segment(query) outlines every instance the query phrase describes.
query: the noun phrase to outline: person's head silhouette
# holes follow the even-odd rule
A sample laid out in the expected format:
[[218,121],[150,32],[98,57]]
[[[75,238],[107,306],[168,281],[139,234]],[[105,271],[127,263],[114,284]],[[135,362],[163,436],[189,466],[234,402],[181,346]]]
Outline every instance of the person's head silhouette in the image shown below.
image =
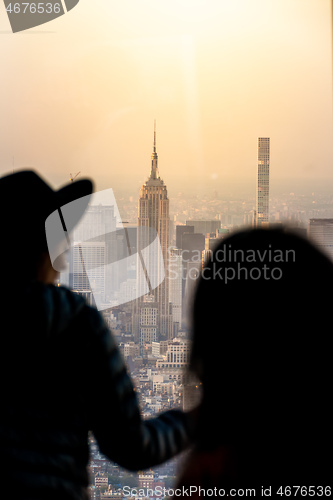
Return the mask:
[[[299,476],[302,470],[304,474],[312,460],[303,453],[307,448],[310,453],[319,452],[329,426],[328,413],[325,409],[330,378],[330,298],[333,281],[333,264],[329,259],[306,240],[285,229],[265,229],[243,230],[222,240],[206,261],[197,288],[193,310],[193,343],[190,367],[201,379],[203,386],[202,415],[199,440],[201,448],[210,449],[220,445],[237,449],[238,477],[251,477],[263,481],[272,477]],[[319,459],[317,465],[323,469],[325,462]]]
[[63,221],[63,225],[68,233],[75,226],[83,215],[93,190],[93,182],[88,179],[81,179],[75,182],[68,183],[62,188],[55,190],[36,172],[32,170],[23,170],[0,177],[0,200],[2,244],[0,250],[0,263],[3,277],[7,289],[12,285],[17,286],[18,282],[39,278],[43,281],[52,281],[52,277],[56,276],[56,271],[52,269],[45,227],[46,220],[51,213],[58,211],[61,218],[61,208],[78,200],[83,200],[78,209],[76,207],[71,210],[71,220]]

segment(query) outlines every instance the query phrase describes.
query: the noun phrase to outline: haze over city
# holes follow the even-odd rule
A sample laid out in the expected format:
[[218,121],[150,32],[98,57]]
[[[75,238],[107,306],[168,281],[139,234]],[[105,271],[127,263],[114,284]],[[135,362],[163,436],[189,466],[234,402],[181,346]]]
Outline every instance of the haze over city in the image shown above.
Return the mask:
[[92,4],[83,0],[71,12],[45,25],[15,34],[11,33],[4,5],[0,4],[1,118],[0,174],[23,168],[35,168],[56,186],[66,183],[72,171],[93,178],[97,189],[113,188],[116,194],[123,191],[137,198],[140,187],[148,175],[153,136],[153,121],[157,121],[157,144],[161,177],[166,181],[171,198],[180,192],[204,194],[217,190],[220,195],[242,194],[255,195],[256,157],[256,141],[259,136],[271,137],[271,193],[328,190],[333,179],[332,164],[331,6],[329,0],[235,1],[200,0],[158,2],[150,0],[117,2],[97,0]]

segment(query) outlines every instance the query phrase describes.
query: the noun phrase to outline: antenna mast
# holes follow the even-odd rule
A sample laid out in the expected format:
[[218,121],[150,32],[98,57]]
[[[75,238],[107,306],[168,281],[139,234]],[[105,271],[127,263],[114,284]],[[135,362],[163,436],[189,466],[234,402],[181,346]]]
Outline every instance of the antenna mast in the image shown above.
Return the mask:
[[75,174],[71,174],[70,172],[70,180],[72,183],[75,179],[75,178],[81,173],[79,172]]

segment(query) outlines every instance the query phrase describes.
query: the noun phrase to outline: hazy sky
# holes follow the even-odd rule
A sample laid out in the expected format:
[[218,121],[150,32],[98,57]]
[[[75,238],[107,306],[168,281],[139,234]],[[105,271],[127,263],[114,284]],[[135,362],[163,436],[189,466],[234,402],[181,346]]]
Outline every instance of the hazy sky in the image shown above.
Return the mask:
[[10,171],[19,168],[34,167],[56,186],[66,183],[71,173],[94,177],[97,189],[118,188],[129,181],[134,195],[150,173],[154,118],[157,122],[157,148],[161,176],[172,191],[185,190],[188,186],[200,190],[203,186],[230,189],[245,183],[255,190],[257,136],[271,137],[271,187],[284,180],[293,189],[295,180],[333,184],[333,160],[331,40],[331,6],[329,0],[81,0],[73,10],[52,22],[24,32],[12,34],[4,5],[0,3],[0,174]]

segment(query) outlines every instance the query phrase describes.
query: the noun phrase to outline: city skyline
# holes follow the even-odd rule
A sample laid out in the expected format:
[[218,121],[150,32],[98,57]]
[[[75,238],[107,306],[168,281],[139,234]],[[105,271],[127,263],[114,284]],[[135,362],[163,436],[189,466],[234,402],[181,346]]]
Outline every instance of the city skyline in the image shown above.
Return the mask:
[[[47,24],[12,34],[4,3],[0,1],[0,176],[19,170],[34,169],[54,188],[88,177],[94,184],[93,201],[71,234],[68,269],[61,273],[54,286],[38,286],[38,296],[30,295],[35,284],[24,287],[30,296],[23,295],[22,342],[17,356],[15,328],[8,366],[23,376],[23,404],[9,383],[10,400],[5,399],[5,452],[9,450],[9,469],[14,463],[13,477],[19,477],[33,450],[36,435],[38,448],[45,433],[64,466],[60,469],[52,458],[41,465],[56,467],[69,492],[74,463],[89,461],[89,499],[100,500],[123,498],[120,487],[178,484],[185,454],[135,475],[105,457],[113,457],[126,467],[137,460],[128,446],[137,443],[135,400],[143,420],[173,408],[188,410],[196,407],[204,387],[204,412],[215,423],[222,402],[232,442],[237,427],[235,398],[240,401],[239,416],[257,420],[255,413],[260,398],[264,410],[273,408],[275,387],[279,397],[287,387],[307,395],[315,371],[304,373],[302,388],[299,381],[314,344],[310,337],[304,357],[298,346],[308,331],[296,338],[294,353],[289,338],[295,329],[288,316],[299,302],[305,311],[318,308],[314,299],[322,279],[320,272],[306,299],[287,291],[296,289],[296,279],[270,283],[264,295],[278,314],[277,339],[286,336],[288,348],[276,352],[276,337],[269,346],[266,321],[252,346],[246,312],[256,310],[262,281],[246,270],[245,280],[219,272],[217,253],[224,270],[231,264],[247,264],[241,245],[236,260],[237,238],[226,240],[214,255],[214,248],[235,231],[253,227],[254,212],[267,226],[286,227],[311,240],[333,259],[333,183],[332,26],[333,0],[140,0],[77,1],[75,9]],[[290,390],[281,405],[287,430],[290,411],[299,424],[303,400]],[[245,412],[238,393],[246,379],[251,390],[259,378],[265,382]],[[120,444],[109,448],[103,438],[109,409]],[[70,432],[78,425],[78,438],[63,439],[38,429],[56,431],[54,416],[59,416],[61,429]],[[224,434],[212,426],[202,442],[222,444]],[[274,250],[270,245],[255,257],[264,269]],[[197,284],[211,281],[213,295],[197,293]],[[149,458],[151,445],[142,426],[144,442],[142,458]],[[82,469],[73,480],[73,492],[86,480]],[[281,380],[279,369],[285,365],[297,376]],[[56,216],[63,237],[68,219]],[[73,292],[80,294],[99,312],[87,308]],[[224,391],[225,377],[231,374],[233,389]],[[24,432],[23,448],[16,436],[15,425]],[[254,358],[256,368],[252,378],[246,378]],[[167,438],[165,422],[174,420],[168,416],[160,428]],[[129,427],[125,427],[127,409],[132,416]],[[289,404],[292,399],[299,408],[299,416]],[[315,315],[310,333],[319,325]],[[295,460],[285,461],[293,472]],[[258,310],[270,314],[264,303]],[[231,334],[224,335],[230,319]],[[82,389],[82,399],[78,380],[83,375]],[[134,391],[130,387],[126,371],[130,374]],[[36,406],[36,420],[29,404]],[[67,411],[71,425],[64,424]],[[252,392],[244,391],[247,403]],[[295,358],[301,360],[295,373]],[[316,382],[311,397],[318,394]],[[244,323],[234,324],[240,315]],[[206,272],[210,261],[212,274]],[[15,192],[10,202],[15,206]],[[8,483],[13,493],[16,485]]]

